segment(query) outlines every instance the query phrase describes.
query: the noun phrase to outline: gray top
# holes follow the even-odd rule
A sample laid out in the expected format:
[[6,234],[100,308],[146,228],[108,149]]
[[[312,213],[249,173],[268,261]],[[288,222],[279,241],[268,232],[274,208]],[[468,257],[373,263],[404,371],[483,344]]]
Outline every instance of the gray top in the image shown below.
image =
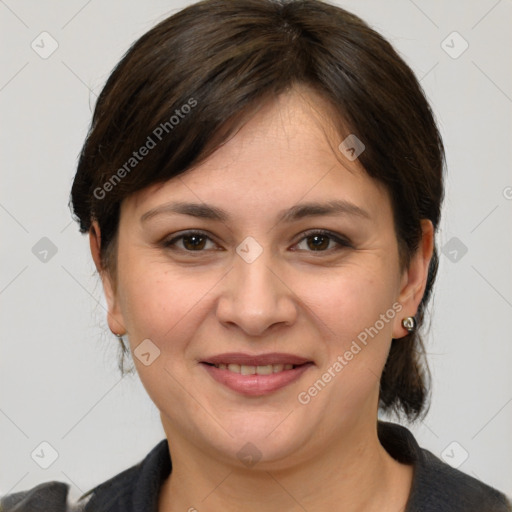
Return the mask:
[[[153,512],[157,512],[159,490],[163,482],[169,475],[172,469],[167,440],[165,439],[156,445],[142,461],[92,489],[81,497],[75,504],[67,504],[69,485],[65,483],[54,481],[41,484],[31,489],[7,495],[0,499],[0,512]],[[404,427],[393,423],[378,421],[378,433],[380,441],[389,454],[399,461],[414,464],[414,473],[411,491],[405,512],[512,512],[512,501],[499,491],[468,475],[448,465],[427,450],[420,448],[411,432]]]

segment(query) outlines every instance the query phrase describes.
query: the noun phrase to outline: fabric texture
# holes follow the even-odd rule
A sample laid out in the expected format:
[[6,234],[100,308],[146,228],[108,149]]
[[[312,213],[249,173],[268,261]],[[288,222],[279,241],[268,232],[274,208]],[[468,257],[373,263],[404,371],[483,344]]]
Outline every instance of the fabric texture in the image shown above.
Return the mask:
[[[168,441],[164,439],[156,445],[142,461],[95,487],[85,494],[74,504],[67,503],[69,484],[54,481],[41,484],[29,490],[6,495],[0,501],[0,512],[158,512],[158,500],[160,487],[171,472],[172,467],[168,447]],[[412,463],[414,467],[414,475],[406,512],[512,512],[512,502],[504,494],[480,481],[448,465],[427,450],[420,448],[412,433],[405,427],[393,423],[378,421],[378,435],[381,442],[390,455],[400,462]]]

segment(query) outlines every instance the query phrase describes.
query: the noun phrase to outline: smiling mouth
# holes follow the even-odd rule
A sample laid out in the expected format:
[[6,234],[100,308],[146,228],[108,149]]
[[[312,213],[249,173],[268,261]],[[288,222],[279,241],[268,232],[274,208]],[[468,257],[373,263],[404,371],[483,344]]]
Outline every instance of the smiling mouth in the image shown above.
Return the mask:
[[224,386],[240,394],[253,397],[266,395],[277,391],[300,379],[302,375],[316,364],[312,361],[292,354],[276,353],[253,355],[238,353],[225,353],[210,357],[200,362],[202,366],[213,379]]
[[283,364],[273,364],[253,366],[254,365],[243,365],[232,363],[228,364],[224,363],[215,364],[211,363],[204,363],[216,367],[216,368],[243,375],[268,375],[285,371],[293,370],[295,368],[303,365]]

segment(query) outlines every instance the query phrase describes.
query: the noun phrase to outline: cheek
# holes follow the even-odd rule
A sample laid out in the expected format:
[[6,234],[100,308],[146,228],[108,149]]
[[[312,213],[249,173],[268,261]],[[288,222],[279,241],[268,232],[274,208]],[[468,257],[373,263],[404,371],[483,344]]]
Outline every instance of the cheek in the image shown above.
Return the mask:
[[[370,397],[377,391],[381,373],[386,360],[392,338],[393,320],[397,314],[396,307],[396,288],[392,271],[385,273],[386,265],[373,267],[369,265],[359,266],[354,265],[337,274],[333,273],[326,280],[304,282],[303,293],[308,299],[319,330],[319,336],[323,342],[319,344],[319,359],[321,363],[319,375],[322,382],[315,384],[319,380],[309,383],[317,388],[312,390],[318,406],[329,406],[328,401],[341,414],[352,408],[356,413],[363,401]],[[320,392],[324,382],[329,389],[327,393]]]
[[[183,388],[181,383],[186,381],[189,368],[184,364],[192,364],[191,359],[187,357],[187,350],[199,329],[208,309],[208,293],[218,280],[206,275],[193,277],[178,269],[170,270],[158,263],[150,263],[146,260],[144,265],[132,265],[124,275],[121,297],[123,315],[129,334],[129,340],[134,362],[141,381],[151,399],[161,411],[174,410],[183,400]],[[142,355],[149,352],[151,360],[145,362]]]
[[[140,256],[136,258],[128,258],[119,265],[121,305],[126,326],[131,336],[133,346],[148,338],[153,340],[167,352],[183,351],[183,345],[193,338],[205,317],[214,313],[215,301],[219,298],[215,291],[223,288],[221,281],[226,274],[225,269],[172,267],[161,260],[151,261]],[[296,302],[301,311],[297,320],[299,325],[308,322],[316,325],[316,330],[337,349],[341,349],[361,332],[374,325],[379,316],[392,306],[395,291],[386,260],[368,254],[359,260],[337,268],[323,269],[282,269],[282,280],[293,284],[287,300]],[[391,324],[386,324],[384,331],[391,328]]]
[[158,346],[163,355],[182,352],[187,341],[200,325],[208,303],[208,297],[219,278],[216,274],[186,270],[178,268],[170,269],[168,265],[139,258],[141,264],[127,265],[122,279],[121,298],[121,307],[133,348],[143,340],[149,338]]
[[[300,294],[306,297],[311,308],[333,335],[334,341],[347,340],[347,337],[355,336],[366,328],[373,326],[380,316],[391,308],[396,298],[396,286],[391,270],[386,270],[387,265],[380,263],[376,265],[362,264],[348,266],[335,272],[331,272],[321,279],[308,277],[302,279],[301,290]],[[378,330],[391,330],[391,322],[385,322],[385,327]]]

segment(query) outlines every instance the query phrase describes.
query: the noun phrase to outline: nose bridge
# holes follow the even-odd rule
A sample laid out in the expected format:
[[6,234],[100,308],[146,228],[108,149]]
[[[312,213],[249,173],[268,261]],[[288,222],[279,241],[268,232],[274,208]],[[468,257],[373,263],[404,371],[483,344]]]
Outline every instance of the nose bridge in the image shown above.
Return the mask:
[[277,323],[290,324],[295,320],[296,308],[291,291],[281,280],[275,259],[268,248],[257,247],[253,240],[246,240],[238,247],[232,271],[228,274],[224,289],[217,308],[217,314],[219,321],[236,325],[251,335],[260,335],[267,329]]

